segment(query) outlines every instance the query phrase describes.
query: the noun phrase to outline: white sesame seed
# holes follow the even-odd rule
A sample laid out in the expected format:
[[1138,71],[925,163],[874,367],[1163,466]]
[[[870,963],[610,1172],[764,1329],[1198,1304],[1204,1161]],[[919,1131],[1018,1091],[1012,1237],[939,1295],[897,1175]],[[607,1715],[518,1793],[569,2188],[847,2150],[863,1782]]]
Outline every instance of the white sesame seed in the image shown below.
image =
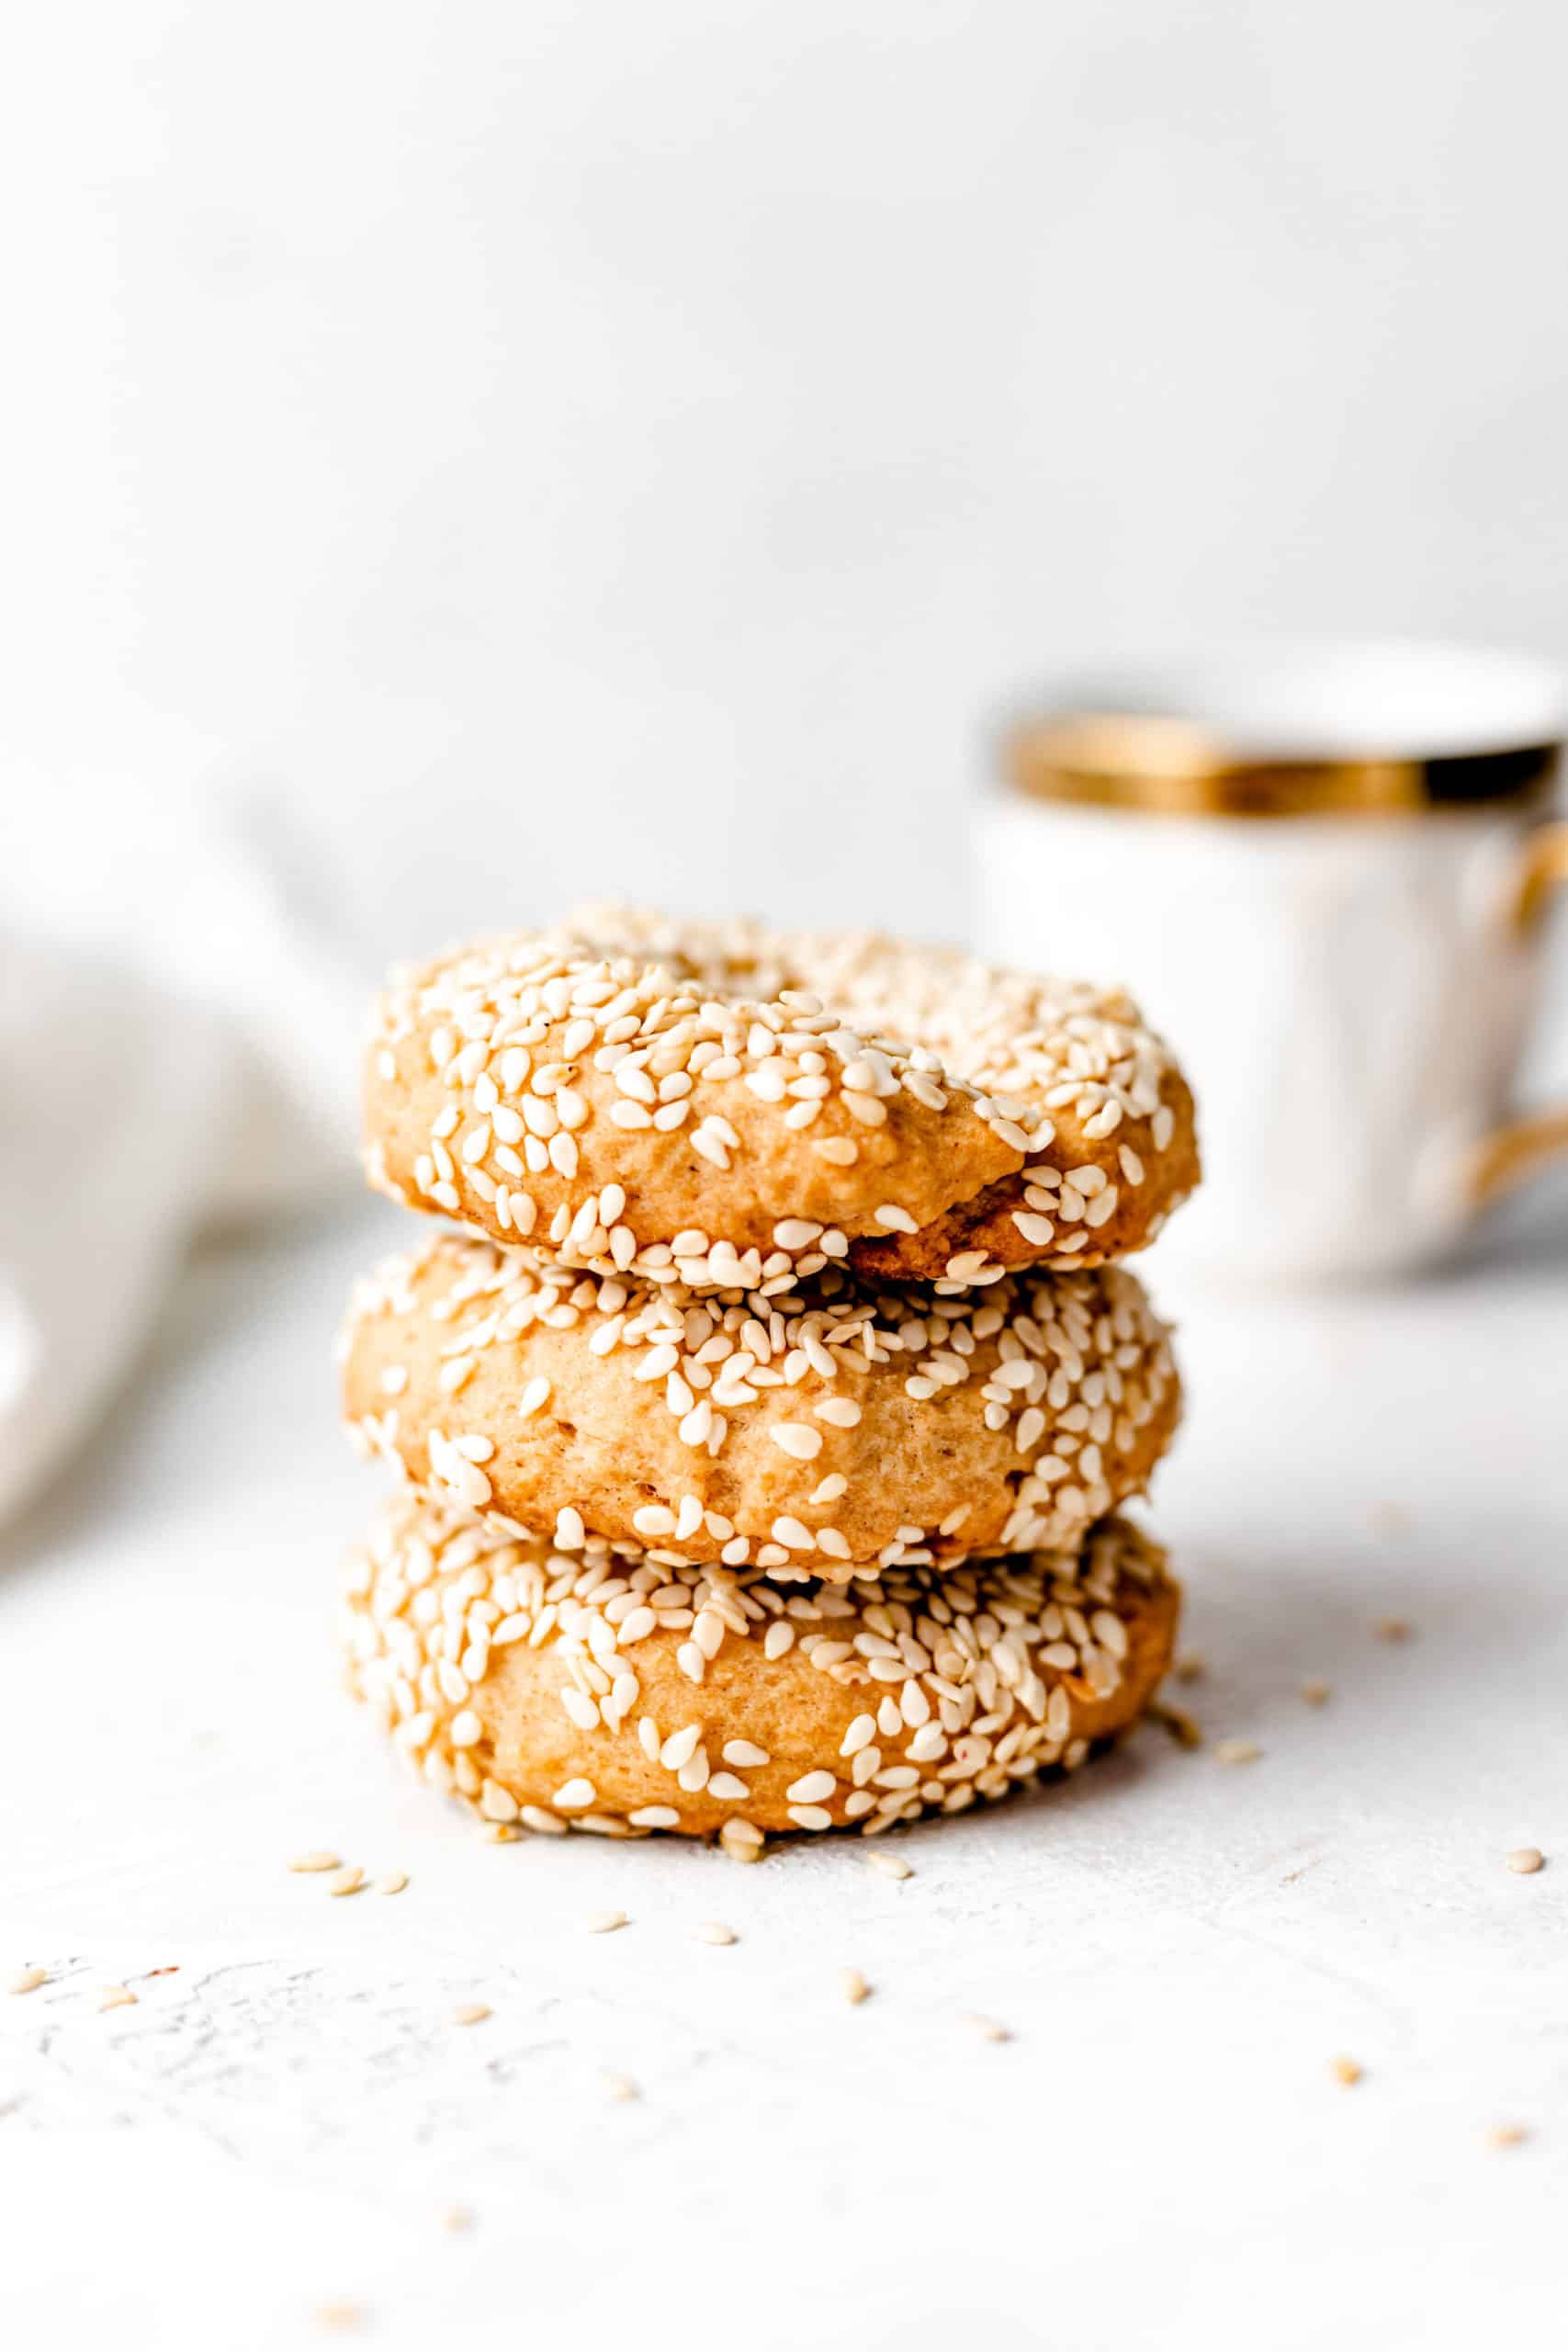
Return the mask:
[[323,1872],[340,1868],[340,1857],[328,1849],[309,1849],[291,1858],[286,1867],[292,1872],[306,1873]]
[[460,2026],[471,2026],[486,2020],[493,2014],[490,2006],[481,2002],[466,2002],[457,2006],[452,2012],[453,2022]]
[[585,1923],[588,1933],[598,1934],[613,1932],[627,1926],[629,1922],[627,1914],[623,1910],[606,1910],[591,1915]]
[[21,1995],[36,1990],[48,1981],[48,1972],[44,1969],[37,1966],[25,1969],[11,1975],[7,1980],[6,1989],[10,1995]]
[[1544,1868],[1545,1857],[1540,1849],[1527,1847],[1511,1850],[1506,1857],[1506,1868],[1517,1874],[1533,1874]]
[[694,1931],[696,1939],[714,1946],[729,1946],[739,1941],[736,1933],[730,1927],[719,1922],[701,1922]]
[[846,1968],[840,1971],[840,1990],[846,2001],[852,2006],[858,2006],[865,2001],[873,1989],[860,1970],[853,1968]]

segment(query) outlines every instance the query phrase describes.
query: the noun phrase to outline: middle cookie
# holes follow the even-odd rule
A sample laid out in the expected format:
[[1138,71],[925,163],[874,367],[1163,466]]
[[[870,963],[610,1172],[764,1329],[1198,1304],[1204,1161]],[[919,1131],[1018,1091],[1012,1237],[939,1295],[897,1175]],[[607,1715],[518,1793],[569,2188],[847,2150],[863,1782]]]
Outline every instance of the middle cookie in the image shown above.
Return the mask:
[[536,1264],[488,1244],[445,1238],[388,1263],[356,1287],[345,1343],[344,1401],[351,1433],[423,1485],[574,1551],[593,1536],[678,1564],[713,1561],[835,1580],[866,1563],[924,1565],[973,1553],[1074,1547],[1088,1526],[1143,1490],[1179,1418],[1179,1388],[1166,1332],[1136,1280],[1115,1265],[1076,1273],[1013,1275],[957,1297],[877,1287],[829,1271],[809,1292],[705,1295]]

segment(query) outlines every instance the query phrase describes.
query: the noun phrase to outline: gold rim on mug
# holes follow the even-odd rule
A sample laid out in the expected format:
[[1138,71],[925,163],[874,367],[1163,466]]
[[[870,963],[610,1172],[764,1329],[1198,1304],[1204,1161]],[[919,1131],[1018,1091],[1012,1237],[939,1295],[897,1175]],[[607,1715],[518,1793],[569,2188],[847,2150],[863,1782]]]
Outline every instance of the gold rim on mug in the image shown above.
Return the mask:
[[1482,806],[1544,800],[1557,772],[1561,747],[1553,741],[1425,758],[1269,758],[1243,753],[1213,729],[1177,716],[1084,711],[1043,713],[1014,723],[1000,739],[999,762],[1004,782],[1027,797],[1155,814],[1262,820],[1310,816],[1387,818]]

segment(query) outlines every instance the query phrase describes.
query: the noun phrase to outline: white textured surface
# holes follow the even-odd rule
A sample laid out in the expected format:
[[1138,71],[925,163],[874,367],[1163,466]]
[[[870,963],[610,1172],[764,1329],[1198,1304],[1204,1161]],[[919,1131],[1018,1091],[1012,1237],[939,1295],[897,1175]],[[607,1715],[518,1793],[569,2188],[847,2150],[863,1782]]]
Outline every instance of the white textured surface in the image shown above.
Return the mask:
[[[1059,2346],[1296,2347],[1486,2341],[1506,2308],[1519,2341],[1543,2342],[1555,2320],[1568,2143],[1568,2026],[1561,1967],[1567,1894],[1568,1266],[1508,1259],[1422,1290],[1327,1303],[1182,1301],[1192,1419],[1152,1514],[1190,1583],[1189,1638],[1213,1667],[1189,1697],[1211,1734],[1256,1739],[1264,1758],[1232,1770],[1148,1731],[1068,1788],[899,1839],[918,1875],[893,1884],[852,1839],[802,1846],[751,1870],[671,1843],[533,1842],[492,1849],[403,1776],[338,1694],[328,1629],[334,1555],[368,1506],[369,1484],[336,1441],[326,1347],[348,1272],[386,1233],[363,1221],[206,1261],[187,1283],[138,1385],[79,1478],[14,1534],[0,1574],[0,1968],[49,1963],[48,1986],[0,2003],[0,2312],[17,2346],[294,2346],[323,2341],[322,2302],[361,2303],[366,2343],[455,2345],[463,2321],[492,2342],[945,2346],[958,2332]],[[412,1877],[402,1895],[334,1901],[283,1861],[313,1844]],[[1554,1857],[1539,1877],[1511,1876],[1503,1854],[1529,1841]],[[1487,2126],[1517,2118],[1535,2136],[1511,2153],[1485,2147]],[[1392,1647],[1369,1630],[1387,1611],[1412,1619],[1416,1638]],[[977,2009],[1015,2030],[991,2045],[960,2021]],[[836,1980],[850,1964],[876,1988],[851,2009]],[[610,2102],[600,2069],[634,2076],[641,2100]],[[140,2005],[100,2012],[99,1987],[129,1980]],[[1378,1502],[1405,1506],[1406,1532],[1373,1532]],[[1333,1681],[1322,1712],[1295,1693],[1303,1673]],[[1368,2069],[1353,2091],[1329,2079],[1339,2052]],[[714,1917],[739,1930],[730,1950],[692,1939]],[[604,1907],[632,1915],[618,1935],[583,1931]],[[464,2030],[452,2007],[479,1997],[494,2016]]]

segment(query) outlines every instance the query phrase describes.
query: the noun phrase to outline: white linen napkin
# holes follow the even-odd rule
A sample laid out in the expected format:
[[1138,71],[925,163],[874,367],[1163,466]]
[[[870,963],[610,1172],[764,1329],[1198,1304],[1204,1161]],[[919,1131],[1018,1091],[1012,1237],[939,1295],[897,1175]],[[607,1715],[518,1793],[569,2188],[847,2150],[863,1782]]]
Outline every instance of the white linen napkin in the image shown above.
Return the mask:
[[143,1340],[189,1237],[198,1224],[297,1204],[351,1176],[357,1018],[365,988],[307,881],[313,870],[266,801],[211,797],[177,806],[133,789],[92,795],[92,824],[73,823],[69,796],[41,788],[16,793],[0,825],[0,1518],[31,1497],[85,1434]]

